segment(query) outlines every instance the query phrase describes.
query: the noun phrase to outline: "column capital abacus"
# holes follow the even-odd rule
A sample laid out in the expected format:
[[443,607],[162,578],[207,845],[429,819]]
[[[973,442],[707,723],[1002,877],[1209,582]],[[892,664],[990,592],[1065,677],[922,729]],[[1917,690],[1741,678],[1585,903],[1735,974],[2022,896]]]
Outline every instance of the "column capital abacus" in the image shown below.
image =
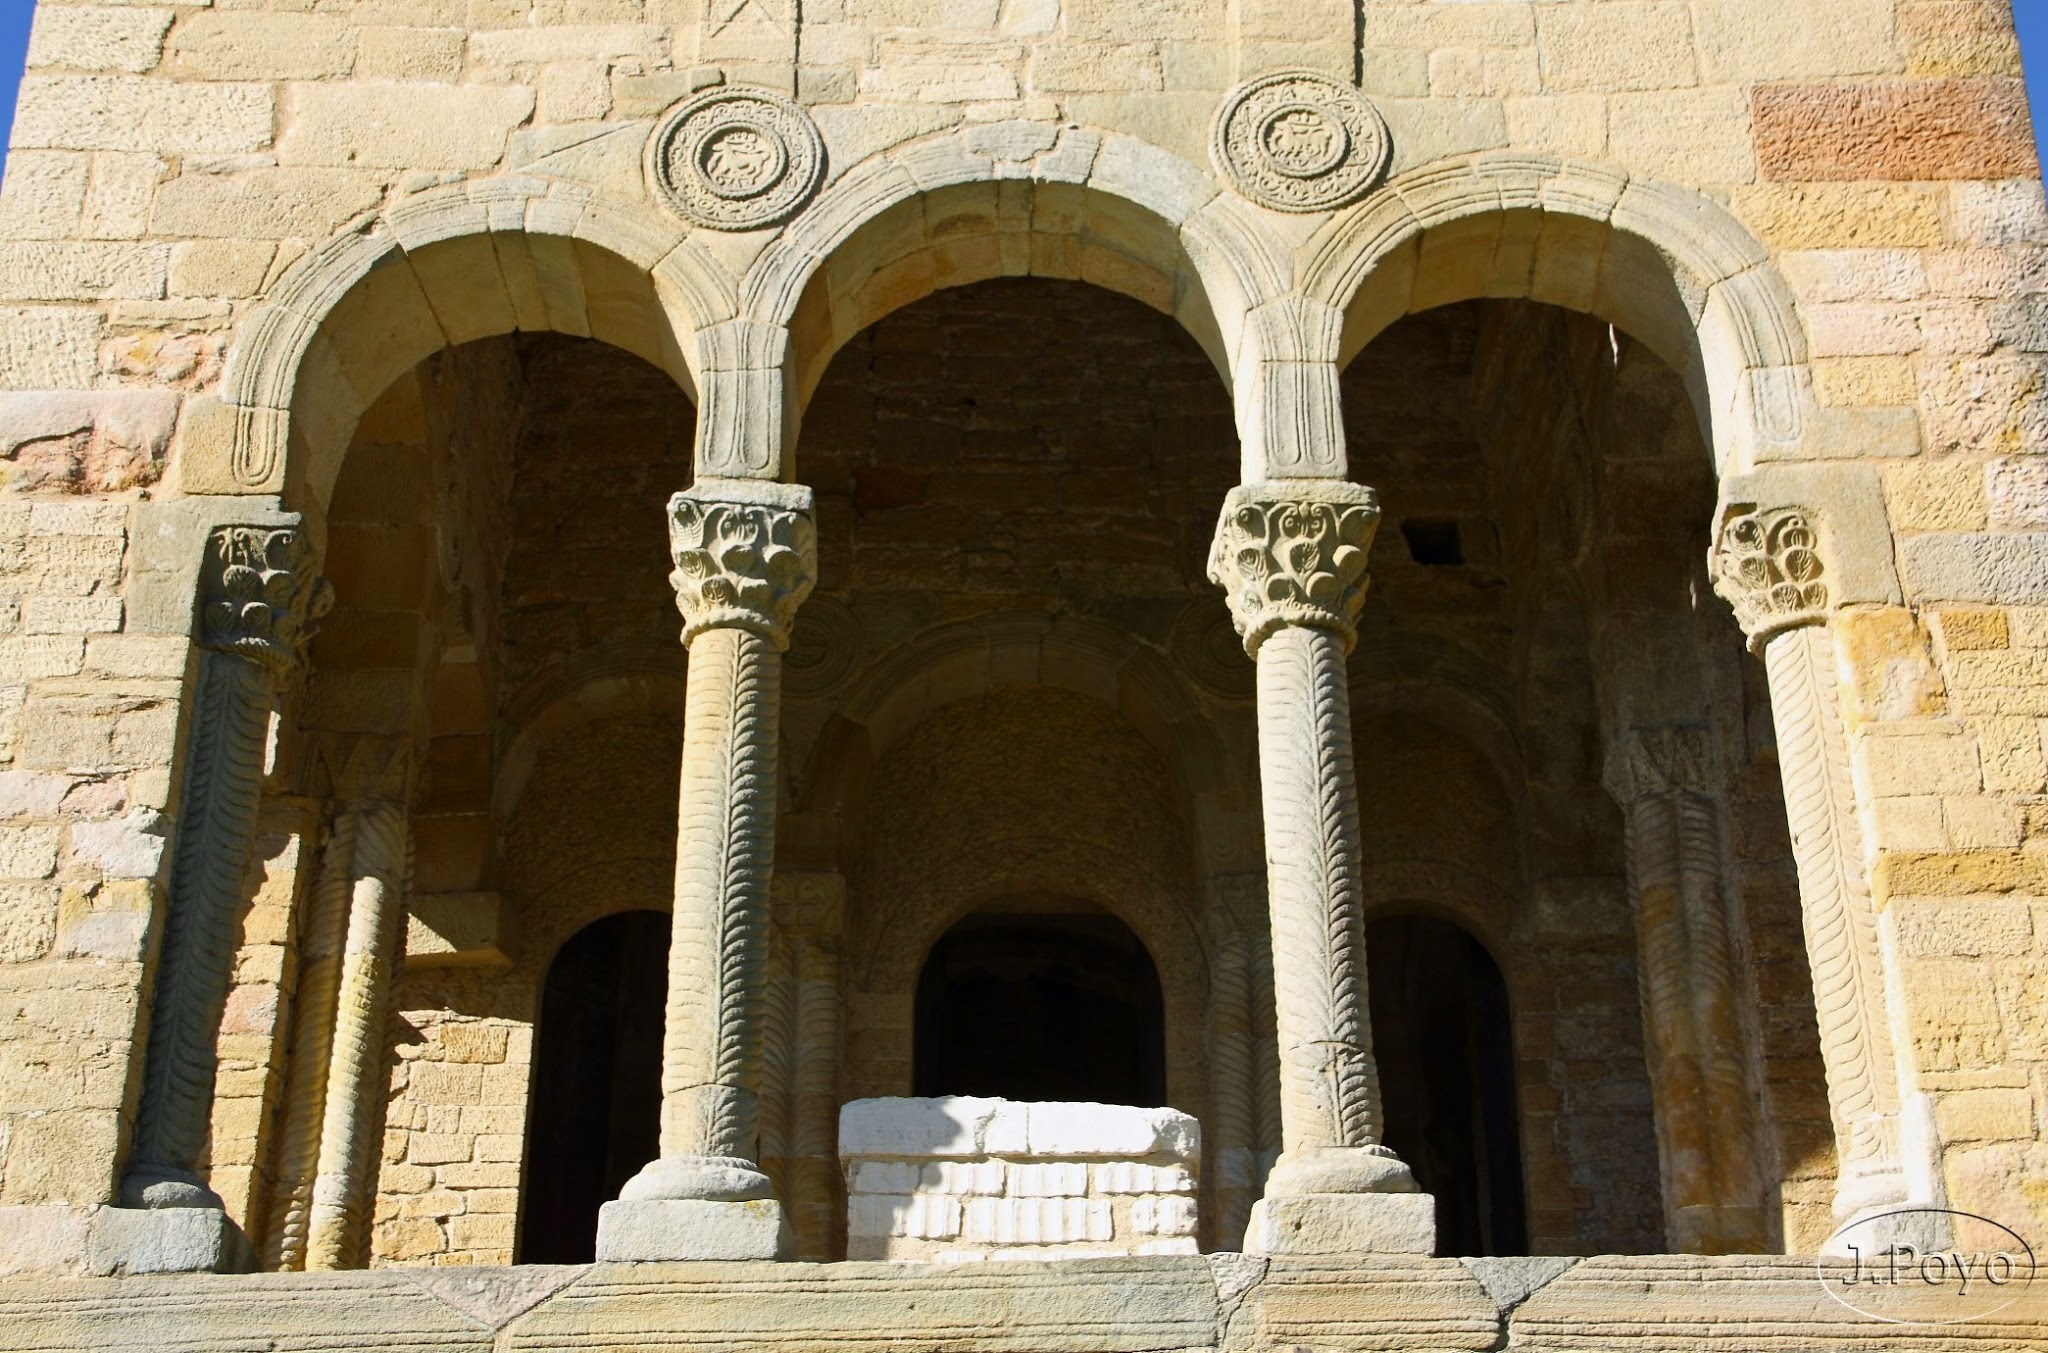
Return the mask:
[[301,663],[315,622],[333,606],[332,588],[314,569],[310,542],[299,529],[234,525],[217,528],[209,537],[201,582],[199,644],[207,650],[243,657],[263,667],[276,680]]
[[1225,499],[1210,557],[1207,576],[1225,590],[1227,604],[1248,654],[1255,657],[1264,641],[1280,628],[1291,625],[1330,630],[1339,636],[1347,652],[1356,642],[1356,621],[1368,587],[1368,551],[1378,525],[1377,495],[1369,488],[1342,481],[1307,480],[1235,487]]
[[1722,519],[1711,560],[1714,588],[1732,607],[1753,651],[1758,652],[1779,632],[1825,623],[1830,605],[1829,581],[1820,548],[1817,514],[1805,507],[1761,508],[1749,503],[1729,508]]
[[738,628],[767,638],[779,652],[787,649],[796,612],[816,581],[816,534],[810,488],[762,481],[706,479],[675,495],[669,502],[670,543],[674,569],[670,577],[684,621],[684,644],[714,628]]

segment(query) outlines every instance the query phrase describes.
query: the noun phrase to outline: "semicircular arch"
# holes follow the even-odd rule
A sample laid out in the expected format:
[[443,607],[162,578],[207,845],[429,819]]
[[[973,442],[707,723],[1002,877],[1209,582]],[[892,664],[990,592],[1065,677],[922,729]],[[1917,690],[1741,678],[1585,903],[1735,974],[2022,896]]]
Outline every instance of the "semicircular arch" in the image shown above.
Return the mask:
[[801,410],[835,354],[852,336],[890,312],[936,291],[1001,276],[1041,276],[1088,282],[1135,298],[1179,320],[1229,381],[1241,366],[1247,315],[1289,289],[1289,255],[1247,205],[1228,194],[1204,171],[1136,137],[1069,124],[1017,121],[949,131],[905,142],[872,155],[838,177],[762,254],[741,286],[741,313],[791,332],[789,363],[793,404]]
[[1304,248],[1300,285],[1307,298],[1342,313],[1342,327],[1332,356],[1342,365],[1402,316],[1465,300],[1515,297],[1598,316],[1647,346],[1683,378],[1723,475],[1746,472],[1759,458],[1796,456],[1820,417],[1813,397],[1807,338],[1792,295],[1764,245],[1726,209],[1695,192],[1594,162],[1524,154],[1488,154],[1452,160],[1412,170],[1323,226]]
[[[187,492],[277,494],[294,510],[324,510],[358,420],[390,383],[430,354],[463,343],[516,332],[552,332],[601,340],[659,366],[697,403],[698,334],[733,314],[732,284],[680,225],[646,204],[615,201],[584,188],[535,178],[478,180],[423,192],[345,228],[296,264],[244,324],[228,355],[219,397],[202,436],[185,439],[180,479]],[[193,460],[197,444],[208,449],[202,464]]]

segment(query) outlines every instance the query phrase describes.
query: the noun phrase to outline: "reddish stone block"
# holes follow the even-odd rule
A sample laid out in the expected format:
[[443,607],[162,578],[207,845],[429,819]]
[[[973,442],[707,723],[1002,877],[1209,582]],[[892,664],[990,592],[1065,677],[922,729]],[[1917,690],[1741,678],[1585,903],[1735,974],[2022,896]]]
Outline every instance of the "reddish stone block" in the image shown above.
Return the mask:
[[2038,169],[2023,88],[2017,79],[1888,81],[1856,85],[1791,84],[1760,86],[1751,97],[1760,174],[1774,180],[1894,180],[2001,179],[2035,175]]

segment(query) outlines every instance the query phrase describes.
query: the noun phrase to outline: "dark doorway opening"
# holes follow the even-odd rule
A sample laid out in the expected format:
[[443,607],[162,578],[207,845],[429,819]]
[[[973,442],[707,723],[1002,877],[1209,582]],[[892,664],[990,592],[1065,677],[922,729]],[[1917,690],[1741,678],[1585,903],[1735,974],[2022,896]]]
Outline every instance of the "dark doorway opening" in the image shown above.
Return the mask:
[[961,921],[934,945],[919,979],[912,1067],[915,1095],[979,1095],[1031,1101],[1076,1101],[1155,1106],[1165,1098],[1163,1002],[1157,971],[1142,943],[1121,921],[1100,912],[976,914]]
[[563,945],[548,970],[540,1010],[516,1263],[587,1263],[593,1261],[599,1208],[658,1152],[661,1060],[670,918],[659,912],[635,911],[613,915],[584,928]]
[[1436,1197],[1439,1256],[1526,1255],[1528,1243],[1519,1140],[1512,1029],[1505,982],[1495,962],[1478,941],[1454,924],[1423,917],[1403,916],[1375,920],[1368,928],[1367,943],[1374,1049],[1382,1080],[1386,1144],[1411,1166],[1420,1187]]

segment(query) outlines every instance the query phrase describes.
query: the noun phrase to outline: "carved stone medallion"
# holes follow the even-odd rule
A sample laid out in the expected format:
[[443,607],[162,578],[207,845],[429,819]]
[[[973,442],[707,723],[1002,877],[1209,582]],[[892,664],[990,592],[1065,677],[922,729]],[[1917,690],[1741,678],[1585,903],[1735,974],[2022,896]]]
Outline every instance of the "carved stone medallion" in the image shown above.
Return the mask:
[[1241,194],[1267,207],[1292,212],[1326,211],[1356,199],[1380,181],[1392,156],[1388,127],[1372,104],[1355,87],[1316,72],[1297,70],[1270,73],[1247,82],[1227,96],[1214,125],[1212,152],[1217,168]]
[[750,88],[716,88],[671,109],[655,127],[647,151],[647,174],[656,192],[677,213],[698,224],[723,231],[764,228],[782,221],[808,201],[820,182],[824,166],[824,144],[811,118],[796,104],[770,91]]

